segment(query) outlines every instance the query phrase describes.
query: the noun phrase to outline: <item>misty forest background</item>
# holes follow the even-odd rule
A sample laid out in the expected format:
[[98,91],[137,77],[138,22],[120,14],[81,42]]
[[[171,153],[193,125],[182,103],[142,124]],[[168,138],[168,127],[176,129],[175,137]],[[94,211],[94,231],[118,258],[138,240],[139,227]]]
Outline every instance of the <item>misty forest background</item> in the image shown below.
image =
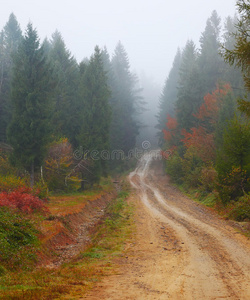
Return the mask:
[[[92,56],[78,63],[65,44],[62,35],[56,30],[52,37],[41,42],[36,30],[30,22],[23,34],[15,15],[11,14],[0,35],[0,194],[2,206],[6,206],[8,195],[19,188],[31,186],[41,199],[46,198],[47,191],[72,191],[89,188],[99,183],[101,178],[120,173],[132,167],[135,161],[124,158],[136,147],[140,147],[143,141],[148,140],[154,145],[160,145],[166,164],[166,170],[174,182],[187,191],[194,191],[197,198],[204,199],[211,205],[223,205],[234,204],[242,212],[236,216],[241,220],[249,218],[250,165],[249,82],[249,63],[250,5],[238,0],[238,15],[222,21],[216,11],[212,12],[201,35],[199,46],[189,39],[183,49],[178,49],[159,99],[157,87],[145,75],[139,83],[137,75],[131,71],[128,54],[120,41],[111,56],[106,48],[96,47]],[[117,150],[122,151],[125,155],[119,159],[110,159],[110,154]],[[93,159],[93,153],[97,155],[98,159]],[[98,155],[105,149],[103,156]]]

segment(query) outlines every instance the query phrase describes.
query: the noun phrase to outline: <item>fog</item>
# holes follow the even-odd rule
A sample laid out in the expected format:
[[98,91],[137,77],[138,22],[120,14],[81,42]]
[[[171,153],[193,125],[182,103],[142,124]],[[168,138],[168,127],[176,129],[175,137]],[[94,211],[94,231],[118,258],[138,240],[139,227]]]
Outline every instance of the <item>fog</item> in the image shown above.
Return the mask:
[[80,61],[85,57],[89,57],[93,52],[95,45],[106,46],[109,52],[112,53],[119,39],[128,51],[131,68],[139,74],[143,72],[158,84],[162,86],[171,67],[174,56],[178,47],[183,47],[188,39],[192,39],[198,45],[201,32],[204,30],[206,22],[212,11],[216,10],[223,20],[226,16],[235,14],[235,0],[192,0],[188,1],[184,0],[175,1],[165,0],[130,0],[125,1],[109,0],[93,0],[89,1],[83,0],[73,0],[69,1],[63,0],[44,1],[28,0],[2,0],[0,14],[0,29],[5,25],[11,12],[15,14],[23,31],[30,20],[36,28],[41,39],[48,37],[57,29],[61,32],[67,46],[73,55]]

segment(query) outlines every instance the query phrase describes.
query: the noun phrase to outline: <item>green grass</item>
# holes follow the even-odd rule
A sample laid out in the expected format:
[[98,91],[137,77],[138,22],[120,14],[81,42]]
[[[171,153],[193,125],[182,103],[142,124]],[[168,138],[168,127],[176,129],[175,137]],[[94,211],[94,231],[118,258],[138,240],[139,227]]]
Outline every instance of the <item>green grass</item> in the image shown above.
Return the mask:
[[232,201],[225,205],[219,200],[218,196],[214,193],[206,193],[201,189],[193,189],[189,188],[184,184],[180,185],[174,184],[181,192],[193,200],[204,205],[213,209],[221,216],[225,219],[229,219],[240,223],[240,229],[235,229],[239,232],[249,238],[250,236],[250,194],[241,197],[238,201]]
[[37,239],[38,232],[33,223],[26,214],[15,212],[6,208],[0,208],[0,276],[6,273],[4,270],[15,270],[20,268],[23,269],[31,268],[34,264],[36,260],[36,251],[38,250],[39,244],[38,237]]
[[38,269],[31,272],[4,272],[0,280],[1,299],[64,299],[76,299],[81,296],[105,275],[116,272],[115,263],[112,263],[114,257],[121,255],[123,254],[125,242],[131,235],[133,228],[132,222],[133,208],[127,204],[126,199],[128,195],[128,191],[122,191],[109,205],[106,210],[106,218],[102,221],[93,237],[92,245],[84,252],[80,253],[78,257],[72,262],[64,265],[58,269]]
[[214,207],[216,203],[216,199],[215,195],[211,193],[212,194],[209,194],[203,198],[200,202],[207,206],[208,207]]
[[49,196],[53,197],[54,196],[80,196],[78,197],[87,196],[92,196],[96,194],[96,192],[101,191],[110,191],[113,189],[113,185],[112,178],[110,177],[101,177],[100,182],[99,184],[95,184],[91,187],[86,188],[86,190],[80,191],[82,190],[66,191],[61,191],[63,190],[57,191],[51,191],[49,192]]

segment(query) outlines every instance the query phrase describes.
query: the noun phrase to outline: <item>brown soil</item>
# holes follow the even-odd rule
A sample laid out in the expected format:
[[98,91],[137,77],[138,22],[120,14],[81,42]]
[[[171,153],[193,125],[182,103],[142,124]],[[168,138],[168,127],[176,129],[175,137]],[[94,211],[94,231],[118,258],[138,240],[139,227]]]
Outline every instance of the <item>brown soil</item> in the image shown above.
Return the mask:
[[91,237],[95,231],[98,225],[104,216],[105,209],[110,201],[116,196],[115,192],[105,194],[90,200],[84,201],[79,205],[71,207],[67,208],[68,212],[66,215],[66,212],[53,214],[48,220],[44,221],[41,228],[43,235],[42,241],[44,250],[40,254],[40,266],[50,268],[54,268],[58,267],[62,264],[71,260],[86,249],[91,243]]
[[108,276],[91,291],[81,299],[99,299],[139,299],[143,300],[148,299],[235,299],[250,299],[250,240],[237,233],[230,223],[220,218],[212,211],[186,197],[170,184],[169,180],[162,170],[162,163],[158,161],[153,161],[150,155],[144,155],[141,160],[137,169],[130,174],[130,180],[134,190],[130,200],[136,207],[135,220],[137,229],[135,238],[127,246],[126,256],[120,258],[115,262],[120,266],[117,274]]

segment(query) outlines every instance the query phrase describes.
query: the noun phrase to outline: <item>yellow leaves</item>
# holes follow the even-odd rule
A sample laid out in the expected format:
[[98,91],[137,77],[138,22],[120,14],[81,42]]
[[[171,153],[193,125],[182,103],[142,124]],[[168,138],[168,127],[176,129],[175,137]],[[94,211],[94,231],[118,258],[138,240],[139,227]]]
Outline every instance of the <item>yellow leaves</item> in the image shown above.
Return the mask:
[[66,171],[65,170],[69,169],[73,162],[73,154],[71,144],[69,143],[67,138],[63,138],[56,142],[51,146],[49,150],[49,154],[45,162],[45,166],[46,170],[53,172],[59,173],[63,173]]

